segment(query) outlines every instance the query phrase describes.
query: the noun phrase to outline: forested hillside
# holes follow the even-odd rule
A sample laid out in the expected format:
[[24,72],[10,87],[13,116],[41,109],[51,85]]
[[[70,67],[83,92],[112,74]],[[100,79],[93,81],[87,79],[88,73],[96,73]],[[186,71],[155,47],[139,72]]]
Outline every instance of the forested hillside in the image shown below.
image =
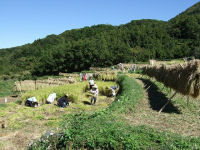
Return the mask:
[[73,72],[87,69],[92,66],[99,67],[103,67],[113,65],[122,62],[127,62],[146,61],[151,58],[156,59],[170,59],[179,58],[187,56],[195,56],[196,58],[200,58],[200,2],[199,2],[174,18],[173,18],[167,22],[155,20],[135,20],[123,25],[118,26],[106,25],[98,25],[90,27],[86,27],[79,29],[68,30],[59,35],[50,35],[43,39],[38,39],[31,44],[27,44],[22,46],[6,49],[0,49],[0,74],[20,73],[29,70],[32,74],[37,75],[57,74],[60,72]]

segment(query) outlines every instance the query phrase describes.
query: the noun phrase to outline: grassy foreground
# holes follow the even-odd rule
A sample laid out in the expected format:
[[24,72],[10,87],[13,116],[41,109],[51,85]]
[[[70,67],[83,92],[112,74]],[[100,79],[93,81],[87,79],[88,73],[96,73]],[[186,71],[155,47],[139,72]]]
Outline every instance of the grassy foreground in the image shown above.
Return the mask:
[[109,107],[100,111],[93,113],[82,113],[70,115],[66,115],[65,119],[62,121],[61,126],[63,130],[61,133],[52,135],[48,139],[44,136],[39,140],[33,143],[28,149],[45,149],[48,147],[52,149],[68,149],[66,148],[75,149],[139,149],[200,149],[200,138],[182,137],[178,135],[173,134],[164,132],[160,132],[156,130],[143,126],[139,126],[135,127],[128,124],[122,116],[127,113],[134,110],[135,105],[143,96],[143,91],[141,86],[134,80],[129,77],[125,76],[120,76],[118,80],[120,87],[119,95],[116,98],[115,102]]
[[[58,98],[64,94],[67,93],[77,96],[77,100],[69,106],[65,108],[60,108],[53,104],[44,104],[37,108],[27,107],[22,104],[18,104],[22,101],[13,102],[5,104],[0,104],[0,123],[5,122],[7,128],[1,129],[0,127],[0,149],[14,148],[19,149],[24,149],[29,144],[31,140],[39,137],[48,130],[55,130],[59,128],[59,124],[65,115],[66,114],[75,113],[79,113],[83,111],[90,112],[94,112],[107,107],[112,103],[113,99],[112,97],[108,97],[100,94],[97,102],[95,106],[90,105],[90,98],[85,90],[89,82],[81,82],[79,83],[47,88],[40,90],[32,91],[25,93],[22,97],[25,102],[26,97],[32,96],[36,96],[36,97],[41,105],[43,100],[39,98],[44,98],[52,92],[58,92],[57,94]],[[99,88],[103,89],[112,85],[116,85],[116,82],[109,82],[95,81]]]

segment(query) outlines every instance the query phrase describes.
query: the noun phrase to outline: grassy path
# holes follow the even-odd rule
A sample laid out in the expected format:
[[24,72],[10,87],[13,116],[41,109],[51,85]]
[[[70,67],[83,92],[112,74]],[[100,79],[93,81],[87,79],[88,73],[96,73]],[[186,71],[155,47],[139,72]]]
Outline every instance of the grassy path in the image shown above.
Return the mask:
[[156,82],[155,84],[151,81],[147,79],[137,79],[138,82],[145,88],[149,87],[149,88],[145,93],[145,95],[143,99],[139,101],[134,112],[130,114],[126,114],[125,117],[126,118],[128,122],[135,126],[145,125],[149,127],[157,129],[161,131],[165,131],[179,134],[185,136],[200,136],[200,118],[199,120],[200,114],[200,101],[198,100],[190,100],[189,106],[187,106],[186,98],[182,97],[181,95],[177,95],[172,101],[164,110],[164,111],[159,114],[158,112],[160,108],[164,105],[167,100],[172,94],[173,92],[168,89],[163,87],[160,83]]

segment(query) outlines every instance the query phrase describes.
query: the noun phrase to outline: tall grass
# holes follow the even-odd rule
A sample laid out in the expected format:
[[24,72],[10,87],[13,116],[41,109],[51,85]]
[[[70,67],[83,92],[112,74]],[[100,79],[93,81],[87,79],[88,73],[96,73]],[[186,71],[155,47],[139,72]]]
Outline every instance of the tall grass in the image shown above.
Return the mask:
[[125,76],[121,76],[118,81],[120,87],[120,91],[115,103],[106,109],[90,114],[83,113],[79,114],[67,115],[65,119],[63,120],[61,125],[64,131],[58,135],[60,136],[52,136],[52,138],[43,138],[31,145],[28,149],[34,149],[38,148],[42,149],[46,149],[46,147],[55,147],[58,149],[63,149],[67,148],[74,149],[198,149],[200,146],[200,138],[187,138],[167,133],[161,132],[156,131],[150,128],[144,126],[136,127],[131,126],[124,121],[119,112],[127,112],[130,108],[134,108],[135,104],[141,99],[143,94],[142,89],[138,83],[132,79]]
[[116,81],[117,79],[117,72],[115,71],[108,71],[110,72],[102,71],[98,71],[100,72],[95,72],[93,75],[96,80],[111,81]]
[[[76,103],[82,98],[81,95],[83,95],[86,91],[89,84],[87,83],[89,82],[77,82],[79,83],[63,85],[59,86],[46,88],[39,90],[33,91],[29,91],[24,94],[23,94],[21,98],[24,103],[26,99],[30,97],[36,97],[36,98],[40,104],[44,104],[46,101],[46,100],[51,93],[56,93],[58,99],[59,98],[65,95],[63,94],[68,94],[72,102]],[[97,81],[95,82],[99,88],[104,88],[108,86],[109,87],[113,85],[117,85],[113,82],[105,82]]]

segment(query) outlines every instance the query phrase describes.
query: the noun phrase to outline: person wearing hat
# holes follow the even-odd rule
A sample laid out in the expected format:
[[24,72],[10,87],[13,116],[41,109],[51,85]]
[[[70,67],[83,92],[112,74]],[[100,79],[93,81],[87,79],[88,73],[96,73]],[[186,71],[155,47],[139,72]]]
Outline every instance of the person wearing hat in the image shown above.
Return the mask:
[[89,91],[94,95],[91,97],[91,105],[94,100],[94,105],[96,103],[98,96],[98,88],[96,84],[95,85],[91,87],[93,88]]
[[94,79],[93,81],[92,76],[89,77],[89,81],[90,91],[94,85]]
[[58,106],[63,108],[67,106],[68,104],[69,106],[68,96],[70,95],[66,94],[58,100],[57,103]]

